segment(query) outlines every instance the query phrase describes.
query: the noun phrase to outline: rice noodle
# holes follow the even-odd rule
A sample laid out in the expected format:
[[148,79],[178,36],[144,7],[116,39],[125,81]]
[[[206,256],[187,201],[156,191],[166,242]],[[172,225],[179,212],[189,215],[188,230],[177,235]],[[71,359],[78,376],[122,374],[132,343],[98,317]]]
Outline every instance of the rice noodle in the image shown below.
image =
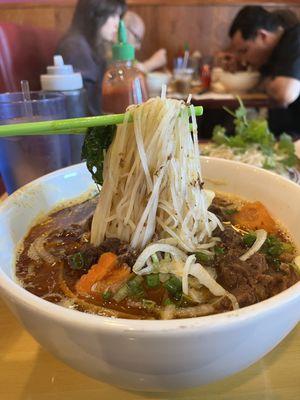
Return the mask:
[[185,253],[179,249],[177,247],[166,244],[165,244],[158,243],[147,246],[137,259],[133,267],[133,271],[137,274],[143,274],[148,273],[146,268],[143,268],[146,263],[147,260],[154,254],[158,252],[165,252],[171,254],[176,260],[176,258],[180,260],[185,261],[187,257]]
[[224,289],[221,285],[218,284],[215,280],[203,266],[199,263],[195,263],[195,264],[190,265],[188,273],[198,279],[199,283],[200,283],[209,289],[212,294],[216,296],[225,296],[229,298],[232,303],[233,307],[233,309],[235,309],[239,308],[239,305],[235,296],[230,293]]
[[[93,245],[98,245],[107,237],[116,237],[130,243],[132,247],[143,250],[152,240],[155,233],[159,239],[174,239],[175,245],[184,251],[191,252],[212,247],[215,242],[212,236],[213,231],[218,225],[222,230],[222,225],[216,216],[208,211],[214,194],[203,189],[195,112],[191,105],[192,127],[192,136],[190,131],[187,107],[182,101],[162,98],[152,99],[140,106],[131,106],[127,111],[124,123],[119,127],[107,154],[104,165],[104,182],[92,224],[91,240]],[[128,123],[129,113],[133,116],[133,123]]]

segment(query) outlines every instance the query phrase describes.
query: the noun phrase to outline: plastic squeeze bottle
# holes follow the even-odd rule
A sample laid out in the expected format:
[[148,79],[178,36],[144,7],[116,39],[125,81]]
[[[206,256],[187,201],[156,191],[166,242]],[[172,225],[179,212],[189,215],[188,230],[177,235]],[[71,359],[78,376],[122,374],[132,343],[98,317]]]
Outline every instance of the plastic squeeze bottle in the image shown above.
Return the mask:
[[135,54],[135,48],[127,42],[127,35],[125,25],[122,19],[119,24],[118,35],[118,41],[112,48],[113,61],[108,68],[103,78],[102,87],[102,111],[109,114],[116,113],[124,113],[127,107],[132,104],[140,104],[148,99],[148,93],[144,74],[134,66]]
[[[88,115],[87,97],[83,84],[82,76],[80,72],[74,72],[73,66],[65,64],[61,55],[54,55],[54,66],[47,66],[47,74],[42,75],[40,76],[42,90],[48,92],[58,92],[65,95],[67,115],[68,118],[84,117]],[[72,165],[81,161],[81,150],[84,138],[84,134],[71,134],[69,137],[71,152],[71,159]]]

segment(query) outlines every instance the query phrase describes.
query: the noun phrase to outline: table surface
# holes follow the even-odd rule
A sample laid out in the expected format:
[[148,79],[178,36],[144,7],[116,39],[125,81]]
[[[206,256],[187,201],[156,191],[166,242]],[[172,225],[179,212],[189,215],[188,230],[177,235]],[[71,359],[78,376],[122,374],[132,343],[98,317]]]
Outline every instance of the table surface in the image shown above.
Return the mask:
[[[300,398],[300,381],[299,377],[300,357],[300,324],[295,328],[284,341],[265,357],[247,369],[233,376],[213,384],[206,385],[199,388],[170,393],[146,393],[126,391],[89,378],[77,372],[56,359],[40,346],[24,329],[15,319],[4,303],[0,299],[0,400],[80,400],[84,399],[95,400],[102,400],[119,399],[126,400],[151,399],[212,400],[255,400],[259,399],[268,400],[295,400]],[[251,332],[249,332],[249,340],[251,340]]]
[[[224,93],[225,94],[216,93],[209,91],[199,94],[193,94],[192,99],[192,103],[195,105],[202,105],[206,109],[222,109],[223,107],[234,108],[232,109],[239,107],[239,103],[236,95]],[[275,102],[271,99],[264,93],[244,93],[239,96],[242,100],[245,107],[250,108],[274,108],[278,107]],[[170,92],[167,96],[185,100],[186,100],[188,96],[178,93]]]

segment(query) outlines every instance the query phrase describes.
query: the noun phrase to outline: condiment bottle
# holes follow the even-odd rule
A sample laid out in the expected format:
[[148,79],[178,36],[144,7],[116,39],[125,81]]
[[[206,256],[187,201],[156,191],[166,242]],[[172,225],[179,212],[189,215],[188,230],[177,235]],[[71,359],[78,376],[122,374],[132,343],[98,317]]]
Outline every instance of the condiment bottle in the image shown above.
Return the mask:
[[135,54],[135,48],[127,42],[127,35],[124,23],[122,19],[119,24],[118,35],[118,42],[112,48],[113,61],[112,62],[105,73],[102,84],[102,111],[109,114],[116,113],[123,113],[130,104],[140,104],[147,100],[148,96],[147,88],[144,74],[134,66]]
[[[42,90],[48,92],[58,92],[65,95],[67,115],[68,118],[84,117],[88,115],[88,106],[86,92],[83,86],[82,76],[80,72],[74,72],[73,66],[64,64],[63,58],[59,55],[54,55],[54,66],[47,66],[47,74],[42,75],[40,76]],[[81,161],[81,150],[84,138],[84,134],[69,135],[71,151],[71,162],[74,164]]]

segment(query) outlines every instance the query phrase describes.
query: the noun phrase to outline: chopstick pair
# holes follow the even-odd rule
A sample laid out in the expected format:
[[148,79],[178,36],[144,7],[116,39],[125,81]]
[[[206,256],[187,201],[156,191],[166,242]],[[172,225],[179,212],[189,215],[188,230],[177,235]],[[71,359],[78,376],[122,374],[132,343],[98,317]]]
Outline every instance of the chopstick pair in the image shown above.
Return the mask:
[[[116,125],[121,124],[124,120],[125,114],[113,114],[111,115],[104,115],[92,117],[75,118],[71,119],[56,120],[16,124],[0,125],[0,137],[23,136],[48,135],[59,134],[82,134],[84,129],[100,126]],[[203,115],[203,107],[201,106],[194,107],[196,117]],[[191,115],[190,108],[189,109],[189,115]],[[128,121],[131,121],[130,117]]]

